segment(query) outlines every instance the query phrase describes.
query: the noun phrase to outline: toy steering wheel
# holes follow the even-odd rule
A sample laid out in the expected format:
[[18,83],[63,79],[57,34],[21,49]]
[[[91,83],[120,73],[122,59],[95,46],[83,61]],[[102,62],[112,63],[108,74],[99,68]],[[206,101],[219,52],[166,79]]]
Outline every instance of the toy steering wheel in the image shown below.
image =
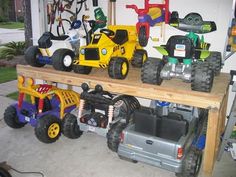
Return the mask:
[[115,32],[109,29],[102,29],[101,28],[100,33],[104,33],[105,34],[109,37],[114,35],[115,33]]

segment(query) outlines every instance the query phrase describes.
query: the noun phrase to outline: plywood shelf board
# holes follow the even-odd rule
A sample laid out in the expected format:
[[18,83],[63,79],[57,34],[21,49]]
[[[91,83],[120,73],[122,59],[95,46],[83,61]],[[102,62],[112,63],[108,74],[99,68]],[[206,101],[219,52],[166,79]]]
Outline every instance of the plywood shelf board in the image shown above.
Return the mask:
[[214,86],[211,93],[207,93],[201,92],[191,91],[190,84],[177,79],[173,79],[168,81],[164,81],[161,86],[152,85],[148,84],[142,84],[140,77],[140,68],[131,68],[127,78],[124,80],[111,79],[108,75],[106,69],[93,69],[92,73],[88,75],[83,75],[71,72],[65,72],[57,71],[50,67],[37,68],[29,66],[23,65],[18,65],[17,70],[18,74],[27,77],[33,77],[33,78],[73,85],[78,86],[85,82],[88,83],[91,88],[94,88],[96,84],[101,84],[105,90],[115,93],[131,95],[144,98],[162,100],[167,101],[204,108],[220,108],[221,101],[224,96],[226,92],[225,88],[229,82],[229,74],[222,74],[214,79]]

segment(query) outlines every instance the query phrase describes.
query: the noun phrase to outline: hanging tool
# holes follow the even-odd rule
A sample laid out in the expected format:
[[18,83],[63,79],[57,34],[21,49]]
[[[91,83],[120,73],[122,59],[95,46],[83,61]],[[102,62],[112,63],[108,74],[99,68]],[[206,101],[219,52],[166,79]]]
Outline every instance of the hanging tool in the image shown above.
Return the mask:
[[109,0],[108,3],[108,25],[116,25],[116,0]]

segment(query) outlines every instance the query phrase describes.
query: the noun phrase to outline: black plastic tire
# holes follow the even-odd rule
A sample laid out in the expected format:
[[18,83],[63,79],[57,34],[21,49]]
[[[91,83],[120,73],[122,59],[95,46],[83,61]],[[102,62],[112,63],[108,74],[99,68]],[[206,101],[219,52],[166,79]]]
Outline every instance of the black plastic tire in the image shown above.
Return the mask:
[[112,125],[107,134],[107,143],[108,147],[111,151],[116,152],[118,151],[118,147],[120,142],[120,135],[122,131],[126,126],[126,124],[124,123],[119,122],[117,123],[113,125]]
[[59,49],[55,51],[52,56],[52,65],[55,70],[65,71],[70,72],[72,70],[72,66],[75,55],[74,52],[68,49]]
[[[61,120],[55,116],[53,115],[45,115],[39,119],[37,124],[35,128],[35,134],[39,141],[43,142],[44,143],[52,143],[59,139],[59,138],[61,134],[62,127],[61,124]],[[52,127],[52,133],[50,130]],[[52,126],[55,125],[55,128]],[[51,134],[51,138],[50,136]]]
[[114,121],[117,117],[119,119],[121,118],[125,120],[127,124],[128,123],[129,123],[131,115],[135,110],[140,108],[140,104],[138,100],[135,97],[127,95],[121,95],[117,97],[116,96],[113,100],[114,106],[114,113],[113,111]]
[[192,75],[191,86],[192,90],[204,92],[210,92],[213,84],[214,77],[214,73],[212,69],[211,68],[210,64],[206,62],[194,62],[192,66]]
[[[109,63],[108,69],[108,73],[111,78],[118,79],[125,79],[128,73],[129,69],[129,64],[126,58],[117,57],[113,57],[113,59],[112,57]],[[125,67],[127,68],[124,68]]]
[[187,154],[186,158],[183,163],[183,170],[181,174],[177,174],[180,176],[185,177],[197,177],[200,170],[201,165],[202,161],[202,151],[196,150],[198,149],[191,148],[188,154]]
[[141,72],[141,78],[143,83],[147,83],[151,84],[160,85],[162,82],[162,78],[160,76],[161,71],[164,66],[164,61],[160,59],[156,58],[153,58],[149,57],[142,67]]
[[28,64],[31,66],[36,67],[43,67],[45,64],[40,63],[38,59],[38,56],[41,55],[40,50],[39,52],[38,46],[30,46],[25,52],[25,60],[27,63]]
[[5,169],[1,167],[0,168],[0,177],[12,177],[10,173]]
[[177,11],[173,11],[171,14],[171,19],[178,19],[179,17],[179,15]]
[[62,129],[63,127],[63,132],[64,136],[69,137],[67,138],[74,139],[79,138],[82,134],[84,132],[80,131],[80,128],[78,124],[76,116],[75,116],[72,114],[68,113],[68,115],[67,113],[63,120],[63,124]]
[[145,26],[141,26],[139,30],[138,38],[140,46],[144,47],[147,46],[148,41],[149,37],[146,36],[146,30]]
[[222,64],[222,57],[220,52],[211,52],[210,56],[207,58],[206,57],[206,62],[208,62],[211,66],[214,72],[215,77],[216,76],[220,74],[220,72]]
[[12,128],[16,129],[24,127],[27,123],[23,123],[19,121],[17,114],[16,108],[13,106],[12,105],[8,106],[5,110],[4,115],[4,120],[7,125]]
[[146,60],[148,56],[146,50],[141,49],[137,49],[134,53],[133,57],[131,61],[132,66],[135,67],[141,68],[143,64]]
[[75,73],[84,74],[88,74],[92,71],[92,67],[86,66],[77,65],[73,65],[73,70]]

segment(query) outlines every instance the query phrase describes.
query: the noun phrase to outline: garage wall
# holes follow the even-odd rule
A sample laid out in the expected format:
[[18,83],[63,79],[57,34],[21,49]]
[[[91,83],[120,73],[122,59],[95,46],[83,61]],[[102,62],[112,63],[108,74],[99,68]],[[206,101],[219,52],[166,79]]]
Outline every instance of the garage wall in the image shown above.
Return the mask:
[[[170,11],[178,11],[181,18],[190,12],[196,12],[202,15],[203,20],[215,21],[217,25],[217,31],[204,35],[205,41],[211,43],[211,50],[221,51],[223,54],[229,21],[231,21],[232,7],[233,0],[170,0]],[[126,25],[135,25],[137,21],[137,14],[131,9],[126,9],[125,6],[128,1],[128,4],[135,4],[139,7],[144,7],[144,0],[131,0],[127,1],[123,0],[117,0],[117,24]],[[37,43],[37,40],[40,36],[45,30],[43,13],[45,9],[42,2],[46,2],[46,0],[42,1],[38,0],[38,3],[35,3],[36,0],[31,0],[32,13],[33,27],[33,41]],[[165,43],[168,38],[172,35],[179,34],[187,34],[167,25],[166,25],[166,31],[165,42],[162,37],[159,42],[154,42],[150,40],[148,46],[145,48],[148,52],[149,56],[156,57],[161,57],[155,49],[153,49],[153,46],[158,45]],[[234,55],[226,61],[224,66],[222,70],[224,72],[228,72],[233,69],[236,69],[236,64],[235,59],[236,55]],[[94,17],[92,4],[92,0],[88,0],[87,4],[89,5],[90,11],[85,11],[83,10],[80,14],[79,19],[81,19],[81,15],[84,14],[88,15],[92,18]],[[160,37],[160,27],[152,27],[151,30],[151,37]],[[108,0],[99,0],[99,5],[107,14],[107,8]],[[150,3],[161,3],[161,0],[150,0]],[[233,102],[232,101],[232,93],[230,93],[229,99],[229,103]]]

